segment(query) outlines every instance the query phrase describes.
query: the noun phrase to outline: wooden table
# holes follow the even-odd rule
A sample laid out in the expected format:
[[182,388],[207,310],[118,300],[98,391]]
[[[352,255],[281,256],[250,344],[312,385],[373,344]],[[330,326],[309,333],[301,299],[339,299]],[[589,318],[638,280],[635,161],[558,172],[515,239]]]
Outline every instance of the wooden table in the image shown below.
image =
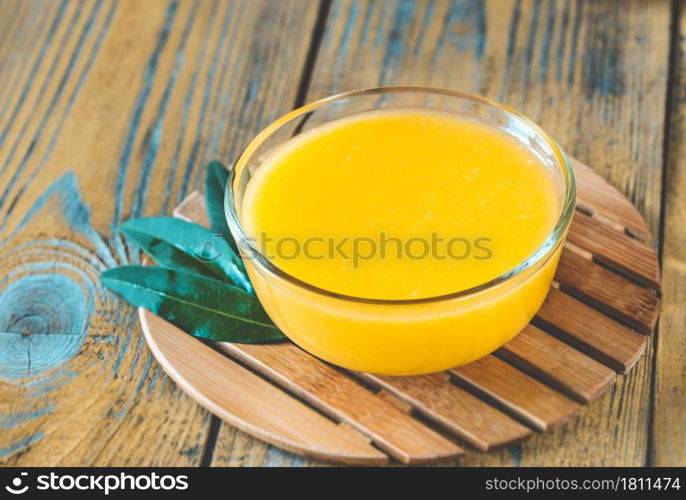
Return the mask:
[[383,85],[428,85],[476,92],[518,108],[552,133],[569,153],[593,166],[636,204],[650,225],[663,267],[663,309],[658,331],[640,365],[569,425],[496,453],[467,455],[459,465],[686,465],[686,171],[679,165],[686,154],[686,3],[663,1],[437,1],[130,0],[0,0],[0,465],[312,465],[308,461],[265,444],[217,420],[187,397],[164,375],[145,345],[133,309],[98,285],[99,271],[137,258],[114,231],[117,225],[131,216],[166,214],[201,181],[204,163],[216,157],[230,164],[247,141],[274,118],[307,101],[345,90]]

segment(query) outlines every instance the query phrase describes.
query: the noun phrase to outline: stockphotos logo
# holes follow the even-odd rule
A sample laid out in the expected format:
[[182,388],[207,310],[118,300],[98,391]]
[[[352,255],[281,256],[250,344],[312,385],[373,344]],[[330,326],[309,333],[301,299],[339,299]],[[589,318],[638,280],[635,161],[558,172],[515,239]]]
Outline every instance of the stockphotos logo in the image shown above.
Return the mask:
[[22,472],[12,479],[9,485],[5,486],[6,491],[14,495],[22,495],[29,490],[48,491],[97,492],[108,495],[112,492],[123,491],[158,491],[187,490],[189,487],[187,475],[161,475],[156,473],[132,474],[123,473],[115,474],[58,474],[54,472],[37,476],[35,485],[28,485],[28,472]]
[[15,495],[19,495],[25,493],[29,489],[28,485],[24,484],[24,478],[29,474],[26,472],[21,472],[20,475],[12,479],[11,484],[6,486],[5,489],[10,493]]

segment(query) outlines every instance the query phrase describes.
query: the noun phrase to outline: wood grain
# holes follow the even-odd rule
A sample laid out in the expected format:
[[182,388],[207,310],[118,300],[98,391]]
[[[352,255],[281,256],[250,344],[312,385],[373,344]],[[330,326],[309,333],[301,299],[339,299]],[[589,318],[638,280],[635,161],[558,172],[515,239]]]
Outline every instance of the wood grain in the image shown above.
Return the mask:
[[624,233],[613,229],[608,226],[581,212],[577,211],[573,220],[567,237],[569,242],[592,253],[595,260],[632,279],[648,287],[659,288],[659,269],[656,265],[655,251],[647,245]]
[[463,439],[481,451],[488,451],[522,441],[531,436],[531,430],[464,390],[452,384],[447,373],[441,373],[411,377],[385,377],[366,373],[359,375],[367,381],[388,391],[402,400],[412,409]]
[[614,371],[532,325],[527,325],[522,332],[511,341],[496,352],[498,356],[526,372],[536,376],[582,403],[587,403],[601,395],[610,386],[616,381],[616,375]]
[[679,45],[674,47],[674,75],[671,84],[670,108],[672,112],[668,126],[670,131],[665,190],[664,239],[662,251],[663,280],[662,313],[657,338],[653,426],[651,436],[651,449],[650,464],[657,466],[686,466],[686,354],[686,336],[683,329],[686,324],[686,169],[684,164],[686,157],[686,58],[686,2],[676,2],[675,34],[679,36],[675,41]]
[[[215,157],[229,161],[239,144],[293,105],[317,10],[300,2],[186,1],[164,0],[135,1],[21,1],[25,14],[14,22],[15,28],[0,31],[0,244],[0,464],[5,465],[200,465],[207,439],[211,415],[192,401],[163,374],[146,348],[132,308],[99,287],[98,275],[105,268],[139,259],[112,229],[128,216],[166,213],[195,186],[204,163]],[[4,12],[15,4],[0,2]]]
[[469,364],[449,370],[459,381],[498,405],[535,429],[544,432],[562,424],[575,415],[580,409],[580,405],[574,402],[494,356],[490,355]]
[[621,276],[593,262],[591,255],[571,250],[571,246],[567,245],[561,256],[556,276],[556,280],[561,290],[581,300],[620,322],[645,334],[651,333],[655,327],[659,311],[657,295],[652,291],[635,284]]
[[627,373],[641,357],[647,344],[646,338],[621,325],[601,313],[559,290],[552,287],[543,305],[537,314],[534,323],[563,339],[568,343],[621,373]]

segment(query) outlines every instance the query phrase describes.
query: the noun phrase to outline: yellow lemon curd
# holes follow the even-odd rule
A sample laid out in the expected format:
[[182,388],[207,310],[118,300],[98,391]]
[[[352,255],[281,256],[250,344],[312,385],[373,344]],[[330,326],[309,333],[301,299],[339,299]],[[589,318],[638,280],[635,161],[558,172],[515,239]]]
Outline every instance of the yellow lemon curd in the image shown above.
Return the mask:
[[487,355],[516,335],[538,310],[547,293],[559,256],[559,245],[547,258],[511,279],[472,291],[517,267],[539,249],[550,235],[560,216],[562,200],[560,183],[535,153],[516,138],[488,123],[457,114],[418,108],[401,108],[353,114],[315,127],[281,144],[266,155],[250,180],[237,210],[245,232],[278,273],[271,272],[257,260],[246,258],[246,265],[260,301],[277,326],[296,344],[327,361],[352,369],[387,374],[417,374],[446,369]]

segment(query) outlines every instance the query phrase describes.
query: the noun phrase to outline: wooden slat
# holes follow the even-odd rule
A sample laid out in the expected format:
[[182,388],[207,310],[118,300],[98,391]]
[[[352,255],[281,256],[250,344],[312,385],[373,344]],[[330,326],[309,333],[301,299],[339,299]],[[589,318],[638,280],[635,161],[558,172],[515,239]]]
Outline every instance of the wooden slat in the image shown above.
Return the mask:
[[601,182],[599,176],[589,166],[574,158],[570,158],[570,162],[573,168],[577,185],[577,205],[594,215],[600,215],[609,219],[624,227],[628,232],[646,241],[650,240],[650,232],[644,220],[634,205],[616,189],[605,182]]
[[597,309],[644,334],[650,334],[654,330],[659,312],[659,299],[654,293],[595,263],[591,260],[565,247],[562,253],[555,279],[559,284],[560,289],[588,303]]
[[583,249],[590,251],[598,262],[614,269],[644,285],[653,288],[659,288],[659,271],[655,251],[647,245],[598,221],[582,212],[576,211],[567,237],[570,242]]
[[603,394],[616,380],[616,375],[614,371],[532,325],[527,325],[522,332],[511,341],[496,352],[499,357],[555,387],[583,403],[587,403]]
[[358,374],[372,384],[382,387],[404,401],[408,402],[414,410],[463,439],[481,451],[488,451],[525,440],[531,435],[531,430],[464,390],[451,383],[448,374],[444,372],[425,376],[403,377],[389,377],[363,373]]
[[638,360],[644,351],[647,343],[646,338],[628,329],[587,305],[561,291],[551,288],[546,300],[536,316],[536,323],[545,325],[545,330],[554,333],[564,339],[568,343],[581,350],[615,370],[621,373],[626,373]]
[[463,453],[462,449],[398,409],[383,398],[371,392],[347,376],[303,351],[291,343],[255,345],[228,343],[218,343],[219,348],[239,359],[265,376],[298,395],[312,405],[334,418],[347,424],[370,437],[376,445],[403,463],[412,464],[422,463],[455,457]]
[[[226,421],[266,441],[313,458],[326,459],[334,457],[351,464],[384,464],[387,460],[387,456],[371,446],[366,438],[359,434],[332,422],[279,389],[160,318],[143,309],[139,309],[139,314],[148,343],[168,375],[199,403]],[[227,387],[223,382],[230,383]]]
[[490,355],[466,365],[452,369],[451,373],[455,375],[459,381],[480,394],[492,400],[536,430],[543,432],[547,431],[565,422],[579,411],[580,405],[494,356]]

